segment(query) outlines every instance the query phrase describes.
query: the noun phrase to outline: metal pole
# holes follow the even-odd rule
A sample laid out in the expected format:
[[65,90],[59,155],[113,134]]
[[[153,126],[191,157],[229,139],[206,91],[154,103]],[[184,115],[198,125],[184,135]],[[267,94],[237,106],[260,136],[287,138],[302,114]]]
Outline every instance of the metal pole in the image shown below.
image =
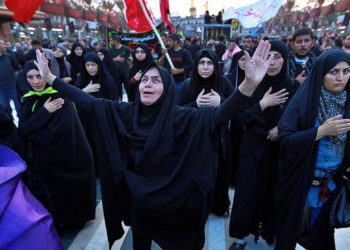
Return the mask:
[[[151,26],[157,38],[160,43],[161,47],[165,50],[166,50],[166,48],[159,34],[150,18],[142,1],[143,0],[138,0],[139,3],[145,16],[147,20]],[[168,53],[167,51],[165,55],[171,68],[175,68]]]

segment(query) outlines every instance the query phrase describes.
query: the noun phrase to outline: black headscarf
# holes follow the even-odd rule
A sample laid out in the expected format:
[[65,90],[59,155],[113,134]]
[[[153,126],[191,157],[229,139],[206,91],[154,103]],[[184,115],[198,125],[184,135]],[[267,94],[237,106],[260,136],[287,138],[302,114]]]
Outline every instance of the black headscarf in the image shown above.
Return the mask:
[[[95,136],[97,141],[96,150],[98,164],[100,170],[104,197],[106,223],[110,244],[123,233],[119,224],[130,211],[148,221],[152,221],[149,225],[151,234],[164,236],[176,241],[183,230],[183,225],[192,233],[203,229],[208,215],[209,205],[209,194],[213,189],[215,178],[217,155],[214,138],[214,108],[205,108],[196,110],[180,108],[174,105],[175,97],[175,84],[170,72],[156,65],[151,66],[158,68],[164,87],[163,93],[156,103],[150,106],[146,106],[140,101],[139,92],[134,103],[120,103],[96,100],[93,105],[92,120],[95,124],[94,131],[100,131]],[[126,195],[131,199],[132,209],[130,209]],[[202,239],[197,242],[199,250],[203,243]],[[123,188],[123,183],[127,183],[128,191]],[[164,233],[171,229],[173,234]],[[114,181],[111,180],[113,170]]]
[[[83,66],[83,60],[85,52],[84,47],[79,43],[77,42],[72,45],[71,54],[67,56],[67,61],[69,61],[71,65],[72,69],[72,74],[73,82],[74,82],[77,76],[81,71]],[[83,52],[82,56],[78,56],[76,55],[75,50],[78,46],[79,47],[83,50]]]
[[31,155],[27,159],[35,165],[35,169],[43,179],[55,201],[53,207],[51,199],[43,196],[41,201],[52,214],[57,221],[68,223],[82,223],[94,218],[95,214],[95,194],[93,161],[91,148],[87,141],[85,134],[73,103],[66,99],[61,108],[51,114],[45,109],[44,104],[50,97],[53,100],[62,97],[58,91],[47,85],[44,91],[38,92],[32,90],[25,76],[30,70],[34,69],[38,70],[33,61],[26,62],[23,68],[23,83],[29,86],[30,90],[26,95],[22,97],[22,103],[21,113],[19,119],[19,128],[24,138],[30,143]]
[[[101,86],[100,91],[90,94],[96,97],[100,97],[113,100],[116,100],[118,95],[118,91],[116,86],[111,76],[108,72],[103,66],[102,62],[98,56],[95,52],[89,52],[84,55],[83,67],[81,73],[77,79],[76,86],[82,89],[88,85],[91,81],[94,83],[99,83]],[[98,66],[98,72],[95,76],[91,76],[87,71],[85,65],[88,62],[95,62]]]
[[122,93],[122,85],[120,79],[119,72],[116,63],[114,62],[112,57],[109,51],[105,48],[102,48],[98,51],[100,52],[104,55],[104,59],[103,59],[102,63],[105,69],[107,69],[109,73],[114,81],[114,82],[117,87],[118,91],[118,95],[121,101]]
[[[130,69],[129,71],[130,71],[129,75],[132,77],[134,75],[140,70],[144,71],[150,64],[152,61],[153,63],[153,57],[150,49],[147,43],[140,43],[138,44],[137,44],[133,52],[132,53],[133,61],[133,65]],[[136,58],[135,53],[137,48],[141,48],[145,53],[146,54],[146,58],[144,60],[140,61]]]
[[[280,153],[280,166],[279,183],[277,188],[276,207],[276,211],[278,211],[277,222],[277,240],[276,249],[281,249],[285,250],[294,249],[299,236],[298,234],[301,226],[305,202],[316,162],[318,144],[315,140],[318,128],[315,126],[320,100],[320,91],[324,76],[332,68],[341,61],[346,61],[350,66],[350,56],[342,50],[338,49],[332,49],[321,54],[317,60],[310,74],[294,96],[286,110],[282,116],[278,125],[279,131]],[[310,240],[311,249],[325,249],[331,240],[325,235],[316,234]],[[328,225],[327,206],[323,210],[326,214],[320,214],[318,218],[324,218],[317,221],[312,230],[314,231],[324,227],[321,225]],[[347,98],[344,117],[350,119],[349,85],[348,81],[346,89],[347,93]],[[343,160],[346,167],[350,164],[349,138],[346,143],[346,147]]]
[[[189,86],[189,96],[191,100],[195,100],[201,91],[205,88],[205,93],[209,93],[212,89],[217,92],[221,97],[225,96],[226,89],[218,62],[216,54],[211,49],[205,48],[199,51],[198,51],[194,59],[194,65]],[[199,61],[204,57],[206,57],[212,61],[214,66],[214,70],[211,76],[207,78],[203,78],[198,74],[198,69]]]
[[[240,59],[244,56],[244,51],[246,51],[246,50],[242,50],[233,55],[231,66],[229,72],[228,78],[235,89],[242,83],[245,77],[245,71],[240,68],[238,63]],[[249,49],[247,52],[252,56],[252,53]]]
[[[145,69],[153,62],[153,57],[148,45],[145,43],[141,43],[137,44],[133,52],[132,51],[133,60],[133,64],[128,73],[128,78],[127,78],[129,82],[128,84],[129,94],[130,101],[135,101],[136,97],[137,89],[138,89],[139,81],[137,82],[133,82],[132,78],[136,75],[135,74],[141,70],[144,74]],[[140,61],[136,59],[135,52],[137,48],[140,48],[145,52],[146,56],[144,60]]]

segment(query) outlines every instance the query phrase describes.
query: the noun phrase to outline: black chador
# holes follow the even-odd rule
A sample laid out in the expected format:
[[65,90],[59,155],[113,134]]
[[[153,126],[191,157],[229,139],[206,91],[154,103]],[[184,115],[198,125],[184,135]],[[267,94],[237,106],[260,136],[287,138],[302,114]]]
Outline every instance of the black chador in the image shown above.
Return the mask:
[[[277,221],[277,237],[276,250],[290,250],[294,249],[300,237],[306,200],[313,176],[315,168],[319,142],[316,139],[318,129],[315,125],[319,110],[321,88],[324,76],[335,66],[342,61],[346,61],[350,66],[350,56],[342,50],[337,50],[333,49],[321,54],[317,60],[310,75],[305,81],[293,98],[283,115],[278,125],[279,131],[280,153],[280,168],[277,189],[276,203]],[[337,191],[335,190],[324,205],[312,229],[309,233],[307,249],[314,250],[330,250],[335,249],[334,234],[334,229],[329,226],[329,207]],[[343,166],[349,166],[350,158],[349,136],[347,136],[343,162]],[[346,86],[347,96],[345,107],[345,112],[343,118],[350,119],[349,85],[349,81]]]
[[111,246],[115,240],[123,235],[121,220],[131,222],[134,240],[134,249],[144,242],[138,238],[146,239],[147,245],[142,245],[143,249],[151,246],[150,240],[154,240],[164,249],[202,249],[204,242],[204,228],[209,211],[210,195],[214,189],[217,161],[217,141],[215,135],[215,128],[228,120],[249,99],[237,91],[226,102],[216,109],[211,108],[195,109],[175,106],[175,83],[169,72],[152,64],[159,70],[164,89],[158,100],[151,105],[146,106],[142,103],[138,94],[135,103],[119,103],[115,101],[96,99],[56,78],[52,87],[63,93],[66,98],[71,99],[82,109],[90,111],[98,145],[96,154],[101,181],[104,212],[109,242]]
[[102,64],[103,66],[108,72],[112,78],[117,88],[119,101],[120,100],[122,100],[122,86],[118,68],[116,63],[114,62],[112,57],[110,54],[109,50],[108,50],[105,48],[101,48],[98,52],[102,53],[104,57],[102,61]]
[[[176,104],[181,106],[198,108],[196,101],[197,97],[204,88],[206,94],[213,90],[219,94],[221,99],[221,104],[225,101],[227,97],[233,93],[233,88],[227,78],[220,74],[221,70],[220,70],[216,54],[209,49],[204,49],[197,52],[195,59],[194,69],[190,78],[186,80],[179,90],[176,99]],[[220,128],[217,128],[217,136],[219,152],[218,165],[218,170],[217,172],[215,189],[213,194],[213,198],[211,212],[217,215],[221,216],[228,212],[230,202],[228,193],[229,185],[230,152],[229,140],[228,123],[224,123]],[[199,61],[204,57],[205,57],[211,60],[214,66],[214,71],[212,75],[207,78],[202,78],[198,72]]]
[[[74,83],[81,72],[83,67],[84,67],[83,62],[85,52],[84,48],[80,43],[76,42],[77,43],[74,43],[72,47],[71,52],[66,58],[67,60],[71,65],[71,71],[72,83]],[[81,48],[83,52],[81,56],[79,56],[75,53],[75,49],[77,48]]]
[[[134,78],[135,74],[141,70],[142,73],[153,61],[153,58],[152,54],[148,45],[144,43],[141,43],[137,45],[132,53],[133,60],[133,64],[129,70],[128,75],[128,88],[130,92],[130,97],[132,98],[128,101],[135,101],[139,84],[140,81],[138,81]],[[138,60],[135,55],[135,51],[139,48],[142,49],[144,52],[146,56],[142,61]]]
[[[78,77],[74,85],[82,89],[88,85],[92,80],[92,83],[99,83],[101,86],[98,92],[91,93],[94,97],[103,98],[113,100],[117,100],[118,95],[118,91],[117,87],[107,69],[105,69],[100,59],[96,53],[92,52],[88,52],[84,57],[83,66],[81,73]],[[98,64],[98,70],[97,74],[93,76],[88,73],[85,66],[86,62],[92,62]]]
[[[20,117],[19,124],[20,131],[30,145],[30,151],[31,158],[27,160],[32,163],[53,197],[53,206],[48,207],[55,220],[62,223],[80,224],[95,218],[95,183],[92,152],[88,143],[77,113],[74,103],[67,99],[61,108],[51,114],[43,105],[51,96],[51,100],[61,97],[60,93],[51,87],[49,87],[40,92],[31,90],[22,97],[23,104]],[[38,70],[32,61],[25,63],[23,70],[24,76],[32,69]],[[25,78],[24,84],[29,84]],[[45,200],[42,204],[47,204]]]
[[268,243],[272,243],[275,235],[274,229],[273,208],[274,189],[277,181],[278,160],[277,147],[277,143],[267,139],[268,133],[272,128],[276,127],[279,119],[288,103],[267,108],[263,111],[259,103],[270,87],[273,93],[286,88],[290,100],[295,92],[293,84],[299,85],[287,75],[288,49],[281,41],[271,41],[271,51],[279,52],[284,60],[281,71],[276,76],[268,76],[267,73],[262,81],[256,89],[250,102],[245,106],[243,111],[238,115],[238,122],[244,126],[239,152],[238,166],[235,192],[229,228],[230,236],[235,238],[242,239],[250,234],[254,234],[257,240],[260,233]]

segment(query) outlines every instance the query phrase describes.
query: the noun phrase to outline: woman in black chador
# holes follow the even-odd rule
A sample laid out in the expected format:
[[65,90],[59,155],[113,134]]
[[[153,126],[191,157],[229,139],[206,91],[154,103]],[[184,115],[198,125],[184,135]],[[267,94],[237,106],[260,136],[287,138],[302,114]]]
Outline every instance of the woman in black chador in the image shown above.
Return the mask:
[[100,172],[105,221],[110,245],[124,233],[120,221],[130,222],[133,234],[134,250],[150,249],[152,239],[163,249],[202,249],[205,239],[204,230],[209,211],[211,194],[214,190],[218,151],[215,129],[228,121],[245,103],[265,74],[269,63],[267,59],[270,46],[268,42],[261,42],[247,68],[246,79],[235,93],[230,96],[223,104],[216,108],[209,107],[196,109],[175,106],[175,82],[168,71],[153,64],[143,73],[135,103],[125,103],[95,98],[74,87],[64,83],[50,73],[45,56],[38,50],[37,55],[42,75],[50,84],[67,98],[73,100],[80,108],[90,112],[98,146],[96,154]]
[[85,53],[83,64],[83,68],[80,74],[75,83],[75,86],[92,95],[99,98],[104,98],[112,100],[118,100],[118,91],[117,87],[107,69],[104,68],[102,63],[99,57],[96,53],[92,52]]
[[278,160],[276,139],[278,134],[277,125],[279,119],[287,105],[287,100],[293,96],[295,90],[293,85],[297,86],[300,85],[293,80],[287,75],[288,52],[287,48],[282,41],[272,41],[270,55],[271,61],[266,75],[255,91],[251,100],[238,115],[238,120],[244,127],[239,153],[238,166],[235,192],[230,223],[230,236],[238,239],[233,244],[231,249],[244,249],[245,243],[244,238],[250,234],[254,234],[257,240],[260,234],[270,245],[274,240],[274,234],[273,205],[274,197],[273,193],[277,180]]
[[[202,107],[217,107],[227,99],[233,92],[233,88],[229,81],[220,72],[218,61],[215,53],[209,49],[203,49],[196,53],[195,60],[194,69],[190,78],[185,81],[180,88],[176,98],[176,104],[181,106],[197,108]],[[228,129],[228,123],[225,123],[216,131],[217,135],[219,154],[215,189],[213,195],[212,207],[210,211],[215,214],[221,216],[227,212],[228,213],[230,201],[228,196],[230,159],[229,154],[230,149],[228,140],[229,136]]]
[[141,43],[136,46],[134,51],[132,53],[133,60],[133,64],[128,73],[128,86],[130,93],[129,97],[131,97],[129,101],[130,102],[131,102],[135,101],[137,93],[139,83],[140,83],[141,76],[144,72],[145,69],[149,66],[152,61],[153,63],[153,57],[148,45],[144,43]]
[[[339,184],[346,168],[349,167],[350,161],[349,133],[350,127],[350,104],[349,100],[350,56],[342,50],[333,49],[321,54],[317,60],[310,75],[305,81],[290,103],[280,120],[278,125],[279,133],[280,151],[279,178],[277,188],[276,204],[277,220],[277,241],[275,250],[291,250],[295,248],[297,242],[307,249],[312,250],[335,250],[334,230],[329,223],[329,209],[338,191]],[[329,183],[324,181],[333,176]]]
[[30,145],[32,159],[26,159],[31,162],[47,187],[52,196],[53,203],[43,200],[41,200],[52,214],[54,218],[58,223],[76,224],[82,224],[89,220],[94,219],[95,215],[95,180],[92,155],[92,152],[86,138],[74,105],[72,101],[66,99],[62,99],[62,95],[58,91],[51,87],[46,85],[33,61],[29,61],[24,65],[23,70],[25,82],[21,84],[28,84],[32,89],[22,96],[23,105],[21,111],[19,122],[19,128],[21,133]]
[[100,50],[99,48],[98,55],[99,57],[102,62],[103,67],[106,69],[111,76],[117,88],[118,94],[118,98],[121,102],[122,98],[122,86],[119,74],[118,72],[118,68],[111,55],[110,56],[110,52],[105,48],[101,48]]
[[[238,116],[231,118],[230,126],[229,131],[230,129],[230,145],[231,165],[229,173],[229,182],[231,186],[235,186],[236,182],[236,177],[238,166],[239,151],[239,147],[241,142],[243,131],[243,125],[238,122]],[[232,59],[231,67],[229,72],[230,72],[227,78],[229,79],[234,89],[237,89],[240,84],[242,83],[245,78],[245,59],[244,52],[245,50],[241,50],[234,55]],[[252,56],[251,50],[246,51]]]
[[66,57],[67,61],[71,64],[71,72],[72,82],[70,83],[74,84],[77,78],[80,74],[83,68],[83,61],[84,55],[85,53],[84,48],[80,43],[76,42],[77,43],[74,43],[71,50],[71,54],[70,54]]

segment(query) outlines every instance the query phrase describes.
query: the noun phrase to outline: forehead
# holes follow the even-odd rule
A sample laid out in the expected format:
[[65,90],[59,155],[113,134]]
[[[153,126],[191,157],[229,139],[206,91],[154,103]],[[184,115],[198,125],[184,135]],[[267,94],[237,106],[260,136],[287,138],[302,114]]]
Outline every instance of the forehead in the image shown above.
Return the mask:
[[312,39],[310,34],[304,34],[306,35],[301,35],[296,37],[295,41],[300,40],[311,40]]
[[136,50],[139,51],[143,51],[143,48],[141,47],[137,47]]
[[160,73],[158,69],[154,67],[152,68],[151,68],[142,76],[144,77],[148,76],[147,77],[159,76],[160,78]]
[[39,71],[35,69],[32,69],[28,71],[27,74],[27,78],[29,76],[33,76],[40,75]]
[[88,61],[84,64],[88,65],[86,64],[92,65],[96,65],[97,67],[98,64],[92,61]]
[[198,61],[203,62],[210,62],[208,61],[212,62],[212,60],[207,57],[204,57],[202,58]]
[[281,56],[281,53],[277,51],[271,51],[270,50],[269,55],[273,54],[277,56]]
[[338,63],[330,70],[334,69],[338,69],[347,68],[350,66],[348,62],[344,61],[342,61]]

